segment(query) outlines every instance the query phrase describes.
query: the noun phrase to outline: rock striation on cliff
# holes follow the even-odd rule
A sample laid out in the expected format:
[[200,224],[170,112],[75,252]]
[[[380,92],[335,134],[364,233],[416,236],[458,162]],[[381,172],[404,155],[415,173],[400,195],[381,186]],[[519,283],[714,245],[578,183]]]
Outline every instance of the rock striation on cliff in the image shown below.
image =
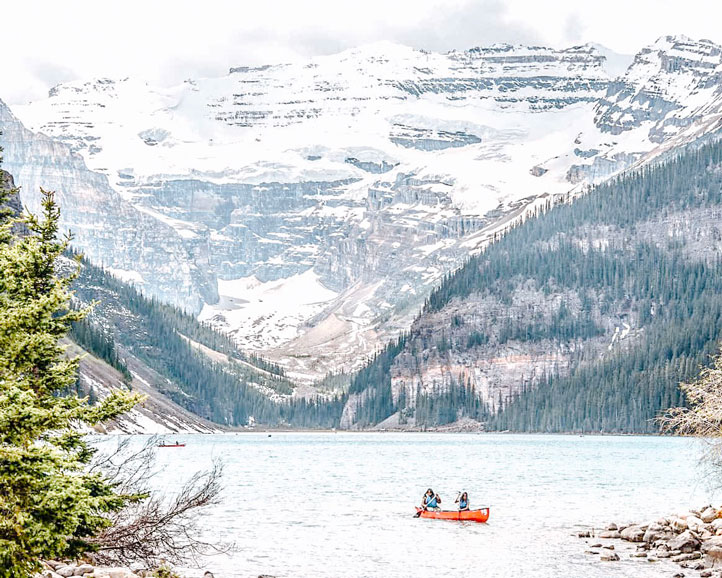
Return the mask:
[[720,128],[720,48],[709,42],[667,36],[641,51],[618,79],[600,51],[591,44],[560,50],[502,44],[440,54],[381,43],[299,63],[233,68],[223,77],[191,80],[172,88],[153,87],[138,79],[99,79],[56,86],[47,98],[17,109],[17,114],[36,134],[27,133],[6,110],[0,120],[6,127],[8,160],[32,208],[31,192],[40,184],[64,191],[67,223],[77,231],[76,243],[93,259],[140,285],[148,293],[187,307],[236,337],[241,345],[283,363],[296,378],[316,378],[331,370],[356,368],[383,343],[406,329],[434,286],[508,226],[554,196],[571,194]]

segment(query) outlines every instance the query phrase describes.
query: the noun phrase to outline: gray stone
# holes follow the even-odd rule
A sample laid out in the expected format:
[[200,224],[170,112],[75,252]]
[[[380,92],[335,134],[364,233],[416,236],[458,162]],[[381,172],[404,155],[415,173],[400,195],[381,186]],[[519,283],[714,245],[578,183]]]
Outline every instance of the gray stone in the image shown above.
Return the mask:
[[618,530],[618,526],[616,524],[612,523],[606,527],[607,532],[608,531],[616,531]]
[[658,548],[666,545],[668,541],[675,537],[675,533],[668,531],[660,535],[652,544],[653,547]]
[[701,558],[700,552],[692,552],[688,553],[684,553],[671,558],[672,561],[677,563],[682,562],[699,559]]
[[639,558],[646,558],[647,556],[647,552],[642,551],[638,551],[636,552],[630,553],[630,557]]
[[89,573],[93,572],[94,568],[92,565],[88,564],[82,564],[75,569],[74,575],[77,576],[82,576]]
[[703,542],[701,548],[702,552],[706,554],[710,557],[716,559],[722,559],[722,536],[714,536]]
[[66,566],[63,566],[56,568],[56,573],[65,578],[69,578],[69,577],[74,575],[76,566],[74,565],[70,565]]
[[619,561],[619,556],[614,552],[603,552],[600,556],[600,560],[605,561]]
[[112,578],[138,578],[136,574],[132,572],[129,568],[121,567],[96,567],[93,573],[89,575],[86,575],[86,578],[99,578],[103,577]]
[[700,532],[704,527],[704,523],[699,517],[693,516],[688,516],[686,520],[689,530],[696,532]]
[[700,517],[704,523],[710,523],[716,519],[717,519],[717,510],[711,507],[707,507],[701,514]]
[[613,544],[610,544],[602,546],[604,549],[613,550],[615,549],[615,546]]
[[669,541],[668,545],[671,550],[678,550],[683,553],[691,552],[699,548],[700,542],[694,534],[688,530],[687,530]]
[[643,536],[643,541],[648,543],[653,542],[665,534],[665,527],[657,523],[654,523],[649,525]]
[[645,534],[646,529],[643,529],[642,526],[637,525],[633,525],[628,527],[621,531],[621,538],[628,541],[633,542],[642,542]]
[[59,574],[58,574],[52,570],[48,569],[44,570],[40,575],[42,578],[61,578]]
[[676,518],[671,521],[671,526],[676,532],[680,533],[688,529],[688,525],[685,519],[680,518]]
[[599,538],[608,539],[617,539],[621,538],[621,534],[617,531],[616,530],[612,531],[606,531],[600,532],[598,536]]

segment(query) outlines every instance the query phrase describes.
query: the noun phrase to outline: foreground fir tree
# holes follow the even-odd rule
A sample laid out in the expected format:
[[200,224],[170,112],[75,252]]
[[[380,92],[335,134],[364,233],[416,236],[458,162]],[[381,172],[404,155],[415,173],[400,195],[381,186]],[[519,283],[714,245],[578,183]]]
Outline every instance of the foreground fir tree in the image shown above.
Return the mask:
[[13,231],[13,220],[7,212],[0,212],[0,578],[26,578],[38,570],[40,558],[71,558],[92,550],[92,538],[110,525],[111,515],[143,496],[117,492],[116,486],[100,473],[88,469],[93,453],[80,431],[119,416],[140,401],[140,395],[116,391],[92,407],[86,399],[69,394],[76,381],[78,359],[69,359],[60,341],[68,332],[71,322],[82,319],[88,311],[72,311],[70,286],[75,276],[58,274],[58,262],[69,243],[69,238],[58,238],[59,209],[51,192],[42,191],[42,214],[40,218],[29,216],[23,219],[27,234],[19,235]]

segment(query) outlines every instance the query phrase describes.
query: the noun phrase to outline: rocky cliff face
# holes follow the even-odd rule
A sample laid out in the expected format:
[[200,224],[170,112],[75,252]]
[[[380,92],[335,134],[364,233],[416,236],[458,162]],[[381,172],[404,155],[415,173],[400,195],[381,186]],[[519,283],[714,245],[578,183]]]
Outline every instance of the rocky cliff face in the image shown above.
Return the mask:
[[[425,308],[398,345],[390,346],[354,379],[341,422],[341,427],[408,427],[453,421],[463,415],[484,419],[494,427],[526,430],[655,431],[657,413],[682,402],[678,384],[695,376],[717,348],[722,330],[718,281],[722,239],[720,231],[722,146],[719,142],[692,145],[667,162],[599,187],[571,204],[562,204],[511,232],[449,278],[431,296]],[[469,392],[479,400],[483,412],[467,404],[464,396]],[[437,402],[436,412],[429,410],[429,396]]]
[[659,144],[696,122],[716,111],[722,106],[722,48],[707,40],[695,41],[682,37],[662,37],[653,45],[642,50],[636,57],[625,75],[609,85],[606,95],[597,105],[595,122],[603,132],[616,136],[642,128],[646,129],[650,141]]
[[[130,386],[148,397],[144,403],[116,420],[103,426],[98,426],[98,430],[120,433],[138,433],[147,434],[185,432],[213,433],[219,431],[219,427],[185,410],[160,393],[159,389],[169,381],[135,357],[124,351],[124,357],[134,374]],[[129,386],[118,371],[106,363],[83,350],[67,338],[64,343],[68,348],[68,354],[74,356],[82,356],[78,373],[79,384],[85,395],[91,391],[101,399],[116,389],[125,389]],[[3,207],[9,208],[14,216],[19,216],[24,210],[18,194],[12,194]],[[0,170],[0,190],[10,190],[15,188],[13,176],[4,170]],[[22,225],[18,225],[21,235],[28,230]],[[132,313],[126,311],[122,312],[126,318],[132,318]],[[108,319],[104,318],[104,325],[108,326]]]
[[[22,205],[18,194],[11,194],[4,206],[11,210],[13,215],[19,215],[22,211]],[[0,190],[6,191],[15,189],[14,179],[13,179],[12,175],[3,170],[0,170]]]
[[14,175],[16,184],[20,187],[20,201],[32,212],[39,212],[39,188],[55,190],[62,213],[61,225],[74,234],[74,245],[93,261],[117,272],[119,276],[129,278],[150,294],[198,312],[203,304],[217,299],[215,279],[202,268],[202,255],[193,255],[173,228],[140,211],[124,200],[109,184],[106,176],[88,169],[82,157],[62,142],[27,130],[0,100],[0,140],[4,148],[4,166]]
[[[233,68],[226,77],[188,81],[172,89],[157,89],[135,79],[90,81],[57,86],[46,99],[17,109],[26,125],[63,143],[37,136],[33,144],[7,142],[8,152],[17,147],[13,169],[32,186],[39,184],[74,192],[66,200],[69,221],[78,232],[77,242],[92,258],[141,281],[148,292],[190,307],[203,306],[201,316],[236,336],[242,345],[281,362],[297,377],[317,377],[328,371],[355,368],[383,342],[408,326],[433,286],[501,230],[551,196],[573,192],[716,128],[720,49],[705,41],[663,39],[637,56],[625,76],[616,80],[605,71],[605,58],[591,45],[561,50],[503,45],[437,54],[387,44],[375,45],[297,64]],[[79,168],[83,161],[98,174],[91,178]]]

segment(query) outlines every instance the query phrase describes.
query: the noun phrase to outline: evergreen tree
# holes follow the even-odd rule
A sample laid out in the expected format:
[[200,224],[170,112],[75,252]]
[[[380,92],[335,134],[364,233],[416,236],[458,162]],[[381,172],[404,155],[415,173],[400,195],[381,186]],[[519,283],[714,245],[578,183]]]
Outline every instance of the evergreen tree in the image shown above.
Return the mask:
[[78,359],[69,359],[58,341],[67,334],[71,323],[80,320],[87,312],[70,309],[70,286],[75,276],[61,276],[56,271],[57,260],[67,248],[69,238],[58,240],[59,209],[51,192],[42,191],[43,218],[25,217],[27,234],[19,236],[12,232],[12,220],[4,213],[0,227],[0,578],[27,578],[40,568],[38,559],[73,557],[89,550],[87,539],[110,524],[108,514],[141,497],[116,494],[112,485],[101,474],[89,472],[88,465],[93,453],[76,426],[81,423],[90,426],[118,416],[135,405],[141,397],[118,391],[91,407],[86,399],[66,394],[75,385]]
[[[699,146],[695,144],[659,163],[625,174],[591,190],[571,203],[549,204],[544,211],[497,236],[483,252],[470,258],[460,269],[445,276],[439,287],[431,293],[401,348],[388,348],[358,374],[351,389],[360,401],[356,414],[359,425],[378,423],[399,409],[390,400],[390,372],[422,378],[426,367],[448,368],[495,356],[509,347],[563,355],[567,363],[512,385],[516,393],[498,396],[483,409],[464,408],[466,415],[479,415],[489,429],[557,432],[561,431],[658,432],[654,418],[663,410],[686,403],[678,382],[692,379],[722,339],[722,263],[717,226],[710,226],[722,206],[722,141]],[[416,423],[433,426],[458,417],[465,392],[447,376],[439,388],[425,388],[417,393]],[[666,221],[679,219],[682,231],[671,238],[659,232]],[[614,332],[622,323],[634,330],[622,341]],[[529,291],[539,292],[545,299],[528,299]],[[514,305],[520,296],[527,306]]]

